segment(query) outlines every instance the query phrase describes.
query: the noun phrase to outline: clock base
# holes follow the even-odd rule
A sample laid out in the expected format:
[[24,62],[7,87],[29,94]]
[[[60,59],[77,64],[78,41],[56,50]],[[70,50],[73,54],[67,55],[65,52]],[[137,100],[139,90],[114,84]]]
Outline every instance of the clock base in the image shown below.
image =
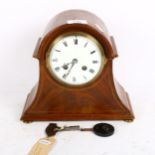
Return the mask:
[[[42,121],[67,121],[93,120],[123,120],[127,122],[131,122],[134,120],[134,116],[130,102],[128,95],[121,86],[119,89],[121,88],[121,95],[124,97],[122,101],[124,101],[124,104],[123,102],[120,104],[124,105],[125,110],[121,110],[121,108],[119,107],[109,106],[109,109],[101,109],[100,112],[96,111],[97,112],[93,111],[93,113],[89,112],[84,112],[82,111],[78,113],[66,113],[63,111],[59,111],[59,113],[56,113],[52,110],[46,109],[46,111],[42,110],[38,110],[37,105],[37,103],[35,107],[35,103],[33,101],[34,98],[37,93],[37,87],[38,86],[34,87],[30,94],[28,95],[26,103],[22,114],[21,119],[23,122]],[[31,110],[31,105],[34,106],[34,110]],[[88,104],[89,108],[91,106],[91,102],[89,106]],[[38,105],[39,107],[39,103],[38,101]]]

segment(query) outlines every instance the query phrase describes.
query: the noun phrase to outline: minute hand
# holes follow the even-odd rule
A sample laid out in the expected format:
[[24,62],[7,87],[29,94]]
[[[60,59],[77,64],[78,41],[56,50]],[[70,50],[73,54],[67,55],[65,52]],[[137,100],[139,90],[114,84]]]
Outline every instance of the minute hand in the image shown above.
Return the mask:
[[71,63],[71,66],[67,73],[65,74],[64,75],[65,78],[69,75],[72,69],[77,62],[76,58],[75,60],[74,58]]

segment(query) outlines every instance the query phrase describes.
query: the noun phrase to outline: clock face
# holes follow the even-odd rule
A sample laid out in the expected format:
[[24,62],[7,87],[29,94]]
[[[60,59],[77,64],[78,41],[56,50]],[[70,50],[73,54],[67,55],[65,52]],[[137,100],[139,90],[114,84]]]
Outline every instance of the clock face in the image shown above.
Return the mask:
[[96,79],[97,77],[101,72],[104,67],[105,61],[106,63],[106,58],[104,54],[104,50],[99,43],[95,38],[85,33],[79,33],[71,33],[62,35],[55,39],[53,43],[51,45],[47,54],[47,66],[50,71],[51,75],[57,80],[66,84],[71,85],[83,85],[88,83]]

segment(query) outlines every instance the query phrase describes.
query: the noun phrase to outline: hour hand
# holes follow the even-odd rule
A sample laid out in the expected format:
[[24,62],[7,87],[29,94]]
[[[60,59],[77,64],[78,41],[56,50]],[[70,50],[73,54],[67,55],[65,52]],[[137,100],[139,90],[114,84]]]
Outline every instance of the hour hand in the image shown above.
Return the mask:
[[[63,75],[64,80],[70,73],[73,67],[78,61],[77,59],[73,59],[71,63],[71,66],[67,73]],[[65,65],[64,67],[66,67]]]
[[68,69],[70,64],[72,64],[72,60],[71,62],[65,63],[62,65],[62,68],[66,70]]
[[68,68],[68,65],[71,63],[67,63],[63,65],[62,64],[62,68],[65,70],[69,69]]
[[74,64],[77,63],[78,60],[77,59],[73,59],[72,61],[68,63],[64,63],[62,66],[63,69],[67,70],[70,64]]

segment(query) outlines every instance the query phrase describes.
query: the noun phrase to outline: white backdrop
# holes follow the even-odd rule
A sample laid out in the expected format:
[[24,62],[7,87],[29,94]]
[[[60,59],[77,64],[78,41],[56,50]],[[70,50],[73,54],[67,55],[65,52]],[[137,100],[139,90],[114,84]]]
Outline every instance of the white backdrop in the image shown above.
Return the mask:
[[[26,155],[38,138],[44,137],[44,130],[49,122],[36,122],[29,124],[25,124],[19,121],[20,116],[26,99],[27,94],[38,79],[38,62],[32,56],[37,40],[42,34],[46,25],[54,15],[64,10],[71,9],[84,9],[96,14],[104,21],[108,28],[110,34],[114,36],[119,54],[118,58],[114,60],[114,73],[116,78],[129,93],[136,118],[133,123],[128,123],[121,121],[107,121],[115,126],[116,130],[114,136],[107,138],[100,138],[90,133],[72,132],[57,134],[57,143],[54,148],[50,153],[52,155],[122,155],[155,155],[155,149],[154,145],[155,137],[155,90],[155,63],[154,59],[155,55],[155,17],[155,1],[153,0],[97,0],[93,1],[89,0],[29,0],[0,0],[0,154],[7,155]],[[79,124],[83,127],[90,127],[99,121],[88,121],[84,122],[60,122],[60,125],[72,125]]]

